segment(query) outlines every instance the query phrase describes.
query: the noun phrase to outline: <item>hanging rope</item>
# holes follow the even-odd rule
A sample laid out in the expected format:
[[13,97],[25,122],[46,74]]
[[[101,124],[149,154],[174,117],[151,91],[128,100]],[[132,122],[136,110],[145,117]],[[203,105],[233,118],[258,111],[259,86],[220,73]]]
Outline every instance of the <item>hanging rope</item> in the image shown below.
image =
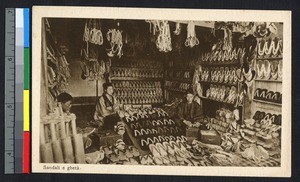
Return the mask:
[[159,51],[163,52],[167,52],[172,50],[171,41],[170,27],[169,26],[168,21],[161,21],[159,24],[159,34],[156,41],[156,45],[159,50]]
[[122,37],[122,31],[114,29],[109,29],[109,30],[106,35],[109,42],[110,42],[111,48],[107,50],[110,51],[106,54],[108,54],[108,56],[112,57],[116,54],[119,58],[123,55],[122,46],[123,48]]
[[93,43],[91,44],[102,45],[103,43],[103,37],[100,24],[97,20],[88,20],[90,21],[86,21],[84,31],[83,37],[83,41]]

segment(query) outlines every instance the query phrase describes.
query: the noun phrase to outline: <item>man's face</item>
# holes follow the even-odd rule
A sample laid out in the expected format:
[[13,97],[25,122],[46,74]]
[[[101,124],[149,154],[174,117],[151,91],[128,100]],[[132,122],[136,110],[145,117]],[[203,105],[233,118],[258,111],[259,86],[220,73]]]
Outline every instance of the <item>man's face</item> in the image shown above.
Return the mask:
[[110,95],[114,94],[113,93],[113,87],[112,86],[108,86],[106,92]]
[[61,104],[62,106],[63,111],[65,112],[69,112],[72,105],[72,101],[68,101],[66,102]]
[[190,103],[193,101],[194,95],[190,93],[189,92],[186,96],[187,102]]

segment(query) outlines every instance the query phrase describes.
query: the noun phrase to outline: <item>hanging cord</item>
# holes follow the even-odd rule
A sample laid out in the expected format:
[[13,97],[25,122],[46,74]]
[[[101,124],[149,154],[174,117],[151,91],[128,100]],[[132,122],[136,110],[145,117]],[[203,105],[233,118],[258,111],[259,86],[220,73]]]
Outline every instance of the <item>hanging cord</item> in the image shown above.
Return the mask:
[[172,32],[176,35],[179,35],[181,33],[181,29],[180,24],[178,21],[176,24],[176,27],[175,31]]
[[167,52],[172,50],[171,41],[170,27],[169,26],[168,21],[161,21],[159,24],[159,34],[156,41],[156,45],[159,50],[159,51],[163,52]]
[[199,45],[199,41],[197,37],[196,38],[195,26],[194,22],[190,21],[187,26],[187,38],[185,42],[185,46],[193,48],[191,47],[194,47],[195,45]]

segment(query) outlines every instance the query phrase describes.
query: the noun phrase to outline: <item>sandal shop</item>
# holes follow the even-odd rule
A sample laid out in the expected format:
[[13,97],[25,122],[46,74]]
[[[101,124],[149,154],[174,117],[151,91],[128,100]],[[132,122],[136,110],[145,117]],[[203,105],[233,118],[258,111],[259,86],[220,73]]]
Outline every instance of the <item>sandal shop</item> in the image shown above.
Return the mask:
[[281,156],[282,88],[283,24],[268,22],[229,22],[213,21],[209,22],[191,21],[102,19],[52,18],[42,18],[41,92],[40,155],[40,163],[60,163],[144,165],[187,166],[244,166],[267,167],[280,166]]

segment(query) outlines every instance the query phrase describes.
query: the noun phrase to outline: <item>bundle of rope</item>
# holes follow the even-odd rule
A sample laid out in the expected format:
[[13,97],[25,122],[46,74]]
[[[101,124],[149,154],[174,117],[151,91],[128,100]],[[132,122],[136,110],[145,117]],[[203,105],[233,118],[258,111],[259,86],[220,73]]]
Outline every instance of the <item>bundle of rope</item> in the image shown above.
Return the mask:
[[194,22],[190,21],[187,26],[187,38],[185,42],[185,46],[193,48],[191,47],[194,47],[195,45],[199,45],[199,41],[197,37],[196,38],[195,26]]

